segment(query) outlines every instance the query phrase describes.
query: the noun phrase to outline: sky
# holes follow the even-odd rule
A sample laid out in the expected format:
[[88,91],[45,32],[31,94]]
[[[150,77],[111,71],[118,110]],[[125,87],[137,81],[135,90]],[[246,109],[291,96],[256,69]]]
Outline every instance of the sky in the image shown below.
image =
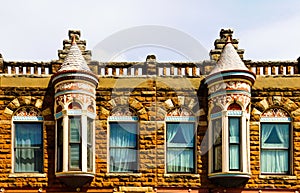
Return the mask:
[[[193,39],[208,52],[214,47],[214,40],[219,37],[219,33],[222,28],[230,28],[234,30],[233,37],[239,39],[239,48],[246,50],[243,58],[256,61],[281,60],[296,60],[300,55],[300,1],[294,0],[203,0],[113,0],[106,1],[100,0],[12,0],[9,1],[1,1],[0,19],[1,23],[0,38],[0,51],[5,61],[49,61],[58,59],[57,50],[62,49],[62,41],[68,38],[68,30],[72,29],[81,30],[81,39],[87,40],[87,49],[93,50],[104,42],[108,43],[118,35],[123,34],[124,30],[130,29],[136,33],[133,29],[139,29],[144,26],[151,26],[161,31],[172,29],[169,36],[160,37],[176,44],[175,46],[162,41],[152,39],[140,32],[134,36],[149,39],[147,40],[139,40],[136,47],[132,44],[128,44],[131,40],[122,39],[123,49],[110,60],[131,60],[141,61],[145,60],[147,54],[157,54],[157,60],[166,60],[173,61],[186,59],[185,50],[190,48],[183,43]],[[181,33],[184,37],[179,40],[175,40]],[[101,60],[101,54],[92,57]],[[114,44],[118,44],[119,39],[115,39]]]

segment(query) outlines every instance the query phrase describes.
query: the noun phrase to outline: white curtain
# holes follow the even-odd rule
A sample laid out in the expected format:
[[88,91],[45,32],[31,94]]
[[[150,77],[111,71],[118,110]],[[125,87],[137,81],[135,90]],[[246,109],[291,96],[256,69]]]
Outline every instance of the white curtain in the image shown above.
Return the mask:
[[137,137],[136,132],[137,128],[135,123],[111,123],[110,126],[110,172],[132,172],[136,171],[137,167],[137,152],[136,148],[137,144]]
[[41,124],[37,123],[36,124],[32,123],[16,123],[15,126],[15,172],[41,172],[42,168],[43,159],[42,150],[42,128]]
[[167,126],[167,171],[170,172],[193,172],[194,170],[194,137],[195,133],[194,128],[194,124],[192,123],[168,123]]
[[290,134],[289,129],[289,124],[276,124],[266,123],[261,125],[261,152],[261,169],[262,173],[287,173],[289,170],[289,142],[290,144],[289,137]]

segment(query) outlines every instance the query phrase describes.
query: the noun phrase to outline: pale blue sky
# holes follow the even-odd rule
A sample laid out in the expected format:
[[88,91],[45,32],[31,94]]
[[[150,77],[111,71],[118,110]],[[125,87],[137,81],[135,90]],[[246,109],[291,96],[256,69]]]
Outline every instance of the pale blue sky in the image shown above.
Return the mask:
[[[234,37],[240,39],[240,48],[245,49],[245,59],[260,60],[296,60],[300,55],[300,1],[292,0],[229,0],[225,1],[221,0],[113,0],[106,1],[101,0],[25,0],[1,1],[0,19],[1,23],[0,38],[0,52],[6,60],[50,61],[57,58],[57,50],[62,48],[62,40],[67,38],[68,29],[81,29],[82,39],[87,39],[87,48],[91,50],[100,42],[118,31],[133,27],[147,25],[156,25],[170,27],[186,33],[200,42],[208,51],[213,48],[213,42],[219,35],[220,28],[232,28],[234,32]],[[137,56],[136,60],[147,57],[143,56]],[[148,51],[156,54],[158,50]],[[176,57],[169,60],[177,60]],[[126,59],[126,54],[122,56]]]

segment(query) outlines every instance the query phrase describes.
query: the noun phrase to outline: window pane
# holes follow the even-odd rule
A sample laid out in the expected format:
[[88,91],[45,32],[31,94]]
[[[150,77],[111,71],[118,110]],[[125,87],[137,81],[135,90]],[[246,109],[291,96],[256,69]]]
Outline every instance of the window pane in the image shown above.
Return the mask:
[[289,124],[277,124],[265,123],[261,125],[261,138],[262,148],[289,148],[289,135],[290,137],[289,128]]
[[70,142],[80,142],[80,135],[81,121],[81,117],[69,117],[70,123]]
[[287,150],[262,150],[261,153],[261,172],[266,173],[288,173],[289,169],[289,165],[288,152]]
[[169,148],[167,154],[167,171],[170,172],[185,172],[189,173],[194,172],[194,154],[193,149],[186,149],[176,148],[178,149],[173,148]]
[[70,167],[73,168],[80,168],[80,144],[70,144]]
[[223,119],[220,118],[212,120],[213,138],[213,155],[214,163],[213,168],[214,172],[221,171],[222,169],[222,120]]
[[270,173],[287,174],[289,171],[289,165],[290,131],[290,123],[262,123],[261,126],[261,173]]
[[62,171],[63,157],[63,123],[62,118],[61,118],[57,120],[57,171]]
[[93,154],[93,150],[92,147],[88,145],[87,148],[87,167],[90,171],[93,167],[93,158],[92,160],[93,156],[92,158]]
[[240,118],[238,117],[229,117],[229,129],[230,143],[239,143],[240,139],[239,140],[240,136]]
[[133,172],[137,170],[137,124],[135,123],[110,123],[110,172]]
[[136,147],[136,136],[137,138],[136,131],[136,124],[128,123],[111,123],[110,126],[110,146],[113,147]]
[[239,170],[240,168],[240,149],[239,145],[230,145],[229,150],[229,159],[230,157],[229,165],[229,169],[232,170]]
[[194,153],[195,145],[194,140],[195,132],[194,127],[194,123],[168,123],[167,126],[167,172],[184,172],[189,173],[194,172],[195,165],[194,160]]
[[240,127],[240,117],[229,117],[228,120],[229,120],[228,124],[229,130],[229,170],[239,170],[240,168]]
[[221,171],[222,169],[222,147],[220,144],[219,146],[215,146],[214,151],[214,171]]
[[87,166],[88,170],[92,170],[93,166],[93,120],[89,118],[87,120],[87,125],[88,123],[87,128]]
[[42,172],[43,163],[42,144],[42,124],[40,123],[15,123],[15,172]]
[[110,171],[113,172],[131,172],[136,171],[137,167],[137,153],[136,149],[120,148],[114,148],[110,149]]

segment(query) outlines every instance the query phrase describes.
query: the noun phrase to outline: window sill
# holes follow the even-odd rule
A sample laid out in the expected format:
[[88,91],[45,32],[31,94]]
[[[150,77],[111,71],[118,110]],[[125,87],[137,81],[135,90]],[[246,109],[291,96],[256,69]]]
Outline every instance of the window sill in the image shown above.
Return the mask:
[[126,177],[130,176],[135,177],[141,177],[142,175],[142,173],[106,173],[106,176],[109,177]]
[[280,179],[289,180],[293,180],[297,179],[297,176],[291,175],[276,175],[272,174],[274,175],[259,175],[259,178],[262,179]]
[[196,178],[200,178],[200,174],[195,174],[189,173],[191,174],[187,173],[170,173],[168,174],[164,174],[164,177],[189,177]]
[[46,174],[47,173],[12,173],[7,177],[12,178],[45,178],[47,177]]

